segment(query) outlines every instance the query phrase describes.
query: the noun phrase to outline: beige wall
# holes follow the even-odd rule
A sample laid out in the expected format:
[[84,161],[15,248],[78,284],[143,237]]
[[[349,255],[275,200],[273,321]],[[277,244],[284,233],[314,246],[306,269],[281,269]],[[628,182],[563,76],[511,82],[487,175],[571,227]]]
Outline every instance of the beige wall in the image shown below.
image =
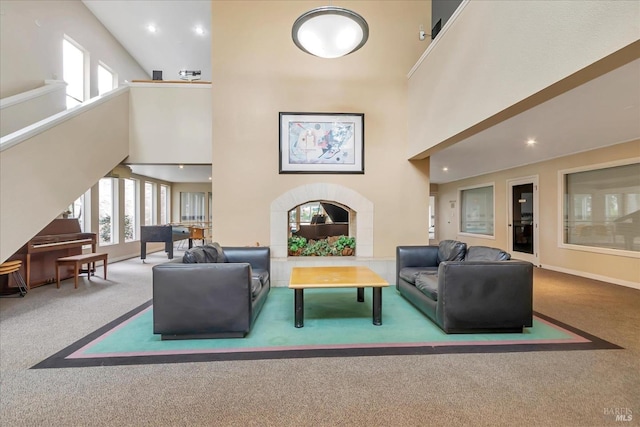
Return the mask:
[[48,0],[44,1],[10,0],[1,0],[0,5],[0,99],[41,86],[44,80],[53,79],[63,79],[62,58],[62,41],[65,33],[90,53],[90,96],[97,96],[97,65],[99,60],[118,73],[119,81],[150,78],[148,75],[113,36],[104,27],[80,0],[66,1]]
[[[396,245],[425,242],[427,237],[428,196],[429,192],[428,161],[412,163],[406,160],[407,144],[407,73],[427,46],[428,41],[421,42],[418,38],[419,25],[430,26],[430,1],[363,2],[343,1],[339,6],[353,9],[367,19],[370,29],[370,39],[360,51],[342,58],[328,60],[310,56],[297,49],[291,39],[291,26],[298,16],[319,4],[314,1],[274,1],[266,2],[214,1],[212,7],[213,109],[213,214],[214,236],[224,245],[270,242],[270,205],[272,201],[293,188],[312,183],[339,184],[357,192],[374,204],[374,257],[394,257]],[[279,175],[278,170],[278,112],[349,112],[365,114],[365,175]]]
[[180,192],[201,192],[205,193],[205,218],[209,218],[209,205],[208,201],[212,188],[211,184],[201,183],[173,183],[171,190],[171,204],[172,208],[171,217],[171,223],[180,223],[180,211],[181,207],[180,202]]
[[130,151],[127,162],[132,163],[164,164],[193,163],[209,163],[211,159],[211,84],[167,83],[130,83]]
[[[596,253],[559,247],[559,220],[560,214],[558,172],[562,170],[632,158],[640,157],[640,140],[572,155],[548,161],[445,184],[438,185],[438,200],[437,235],[439,240],[457,239],[472,245],[480,245],[507,248],[508,242],[507,220],[508,216],[507,187],[506,180],[535,175],[539,175],[539,216],[538,221],[540,262],[543,267],[640,288],[640,262],[637,258]],[[491,182],[495,183],[495,240],[458,235],[459,210],[458,188]],[[456,201],[455,209],[451,209],[449,201]]]
[[411,76],[409,83],[409,142],[408,157],[422,158],[430,154],[428,150],[440,144],[450,145],[581,84],[587,80],[621,65],[637,56],[609,58],[597,67],[589,66],[637,41],[640,33],[640,3],[636,1],[518,1],[485,0],[465,2],[457,17],[446,24],[423,61]]

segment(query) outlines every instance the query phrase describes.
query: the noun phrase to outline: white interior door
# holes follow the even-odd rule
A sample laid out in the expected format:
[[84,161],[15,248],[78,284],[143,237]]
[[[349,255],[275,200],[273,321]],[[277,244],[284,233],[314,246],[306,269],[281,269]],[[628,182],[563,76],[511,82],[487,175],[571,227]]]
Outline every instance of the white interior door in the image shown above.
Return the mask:
[[508,202],[508,237],[509,251],[514,259],[519,259],[531,262],[537,266],[539,265],[538,242],[538,176],[529,177],[507,180]]

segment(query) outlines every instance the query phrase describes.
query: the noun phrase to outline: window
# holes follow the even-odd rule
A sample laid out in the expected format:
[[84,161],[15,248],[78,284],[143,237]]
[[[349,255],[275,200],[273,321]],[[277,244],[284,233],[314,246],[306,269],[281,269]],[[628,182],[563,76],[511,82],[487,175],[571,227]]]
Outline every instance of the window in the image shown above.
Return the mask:
[[170,220],[170,197],[169,186],[165,185],[160,185],[160,224],[168,224]]
[[494,186],[491,184],[478,187],[466,188],[460,190],[460,198],[461,202],[460,209],[460,232],[477,235],[494,236]]
[[66,89],[67,101],[67,108],[71,108],[80,104],[85,100],[85,51],[76,43],[66,36],[63,40],[63,78],[67,85]]
[[434,195],[430,195],[429,202],[429,225],[428,232],[430,240],[435,240],[435,228],[436,220],[435,216],[436,212],[436,199]]
[[117,197],[117,181],[112,178],[102,178],[99,182],[99,241],[100,245],[104,245],[118,243],[114,232],[116,219],[114,215]]
[[640,163],[619,165],[561,172],[561,176],[564,196],[563,217],[563,243],[589,248],[600,248],[596,252],[618,251],[622,250],[640,252]]
[[114,89],[115,87],[115,74],[105,65],[99,62],[98,69],[98,95],[102,95]]
[[145,207],[144,211],[145,225],[153,225],[157,223],[156,194],[156,184],[149,182],[145,182]]
[[136,235],[138,220],[137,222],[138,202],[138,181],[133,179],[124,179],[124,234],[125,242],[130,242],[136,240]]
[[67,209],[68,214],[67,218],[77,218],[79,222],[80,226],[82,232],[84,232],[84,203],[85,195],[83,194],[70,205]]
[[180,217],[181,221],[194,221],[201,222],[205,221],[205,192],[181,192],[180,195],[181,200]]

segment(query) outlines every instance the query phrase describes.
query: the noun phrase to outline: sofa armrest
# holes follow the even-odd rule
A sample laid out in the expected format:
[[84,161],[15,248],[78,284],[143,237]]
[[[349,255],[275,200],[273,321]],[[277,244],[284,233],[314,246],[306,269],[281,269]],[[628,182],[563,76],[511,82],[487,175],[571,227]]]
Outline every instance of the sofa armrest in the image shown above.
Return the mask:
[[170,334],[191,334],[233,331],[248,331],[251,323],[251,266],[247,263],[218,263],[184,264],[165,263],[153,267],[154,333]]
[[396,286],[400,279],[399,274],[401,269],[407,267],[437,267],[438,265],[437,260],[438,246],[425,246],[397,246],[396,251]]
[[223,251],[227,259],[227,263],[249,263],[253,269],[260,269],[268,271],[270,276],[270,247],[223,247]]
[[479,329],[505,328],[512,324],[517,327],[532,325],[533,264],[523,261],[445,261],[440,263],[438,271],[438,299],[436,313],[437,321],[446,332],[453,332],[470,328]]

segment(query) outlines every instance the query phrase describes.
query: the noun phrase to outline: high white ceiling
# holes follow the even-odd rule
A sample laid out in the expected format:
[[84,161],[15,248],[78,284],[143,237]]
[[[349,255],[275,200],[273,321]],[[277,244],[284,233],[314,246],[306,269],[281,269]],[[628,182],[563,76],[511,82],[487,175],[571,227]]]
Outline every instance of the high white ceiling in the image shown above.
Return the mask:
[[[201,80],[211,82],[211,44],[210,40],[211,10],[211,2],[207,0],[82,0],[87,7],[135,59],[151,77],[153,70],[163,70],[163,80],[178,80],[181,69],[202,71]],[[147,29],[151,24],[157,29],[154,34]],[[196,33],[197,27],[202,28],[203,34]]]
[[[432,155],[431,160],[431,182],[443,183],[554,158],[570,154],[640,138],[640,59],[600,77]],[[153,70],[162,70],[164,80],[177,79],[179,69],[202,70],[202,80],[211,81],[211,46],[210,42],[211,2],[207,0],[160,0],[82,0],[85,4],[150,75]],[[181,170],[176,165],[160,167],[145,165],[145,175],[174,182],[183,182],[184,176],[193,166],[187,165]],[[209,182],[211,170],[198,165],[190,182]],[[157,27],[157,33],[151,33],[146,29],[150,23]],[[205,30],[203,35],[196,34],[195,26],[201,26]],[[530,146],[525,143],[530,138],[536,139],[536,144]],[[132,166],[137,174],[142,166]]]
[[128,164],[133,173],[175,183],[203,183],[210,182],[212,174],[212,165],[181,165],[175,164],[171,165],[165,164],[161,165],[145,164]]

